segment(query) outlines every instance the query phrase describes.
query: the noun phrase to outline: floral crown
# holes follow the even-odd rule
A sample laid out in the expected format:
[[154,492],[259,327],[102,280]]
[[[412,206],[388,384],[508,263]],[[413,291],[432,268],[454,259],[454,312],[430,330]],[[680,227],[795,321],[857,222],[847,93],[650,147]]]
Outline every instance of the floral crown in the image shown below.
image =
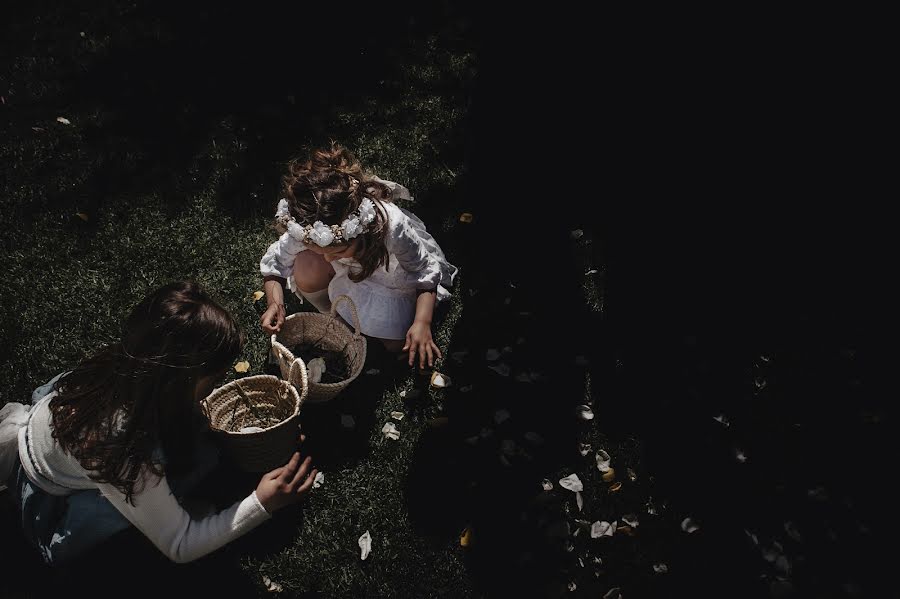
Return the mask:
[[[312,242],[321,247],[348,242],[368,230],[368,225],[374,221],[376,216],[374,203],[371,198],[365,197],[357,210],[352,213],[339,225],[327,225],[320,221],[316,221],[310,225],[300,226],[290,214],[289,207],[286,199],[281,199],[278,204],[275,218],[287,229],[287,233],[297,241],[307,244]],[[358,185],[358,181],[351,179],[351,192]],[[319,199],[313,194],[314,199],[318,205]]]

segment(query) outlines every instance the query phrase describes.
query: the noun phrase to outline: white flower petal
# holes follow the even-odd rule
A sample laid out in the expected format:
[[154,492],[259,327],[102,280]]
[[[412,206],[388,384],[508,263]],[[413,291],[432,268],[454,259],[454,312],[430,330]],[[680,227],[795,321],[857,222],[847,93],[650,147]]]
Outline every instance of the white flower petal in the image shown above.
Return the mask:
[[622,517],[623,521],[625,524],[634,528],[638,527],[639,523],[638,517],[634,514],[627,514]]
[[717,415],[712,418],[717,421],[721,424],[726,428],[730,426],[730,424],[729,420],[725,414],[721,414]]
[[668,573],[668,568],[666,564],[664,563],[658,563],[653,565],[653,569],[655,573],[659,574],[663,574]]
[[67,125],[71,125],[71,124],[70,120],[64,117],[60,116],[61,117],[57,117],[56,121],[62,124]]
[[576,407],[576,414],[579,419],[587,421],[587,420],[591,420],[594,418],[594,414],[590,406],[582,404]]
[[583,491],[583,484],[580,480],[577,474],[572,474],[559,480],[559,483],[562,487],[574,492]]
[[542,483],[542,487],[545,491],[549,491],[553,489],[553,485],[551,481],[548,479],[543,479]]
[[600,449],[596,455],[596,461],[598,470],[602,473],[606,473],[610,470],[611,456],[604,450]]
[[622,595],[621,591],[619,587],[612,587],[605,595],[604,593],[603,599],[622,599]]
[[399,439],[400,435],[399,431],[396,427],[392,422],[388,422],[382,427],[382,432],[386,438],[390,439],[395,440]]
[[361,555],[360,559],[365,560],[369,555],[371,551],[372,539],[370,534],[368,530],[358,539],[358,544],[361,550]]
[[581,492],[579,491],[580,492],[576,492],[576,502],[579,512],[583,510],[583,497]]
[[586,456],[591,450],[591,445],[586,443],[579,443],[579,452],[582,456]]
[[401,421],[404,417],[405,416],[403,412],[396,411],[392,411],[391,413],[391,417],[397,421]]
[[318,488],[322,486],[324,484],[325,480],[325,474],[322,472],[318,472],[314,480],[313,484],[313,488]]
[[692,518],[688,517],[682,521],[681,526],[682,530],[688,533],[692,533],[700,529],[700,527]]
[[324,359],[320,357],[310,360],[307,364],[308,381],[312,383],[319,383],[322,379],[323,374],[326,372],[326,365]]

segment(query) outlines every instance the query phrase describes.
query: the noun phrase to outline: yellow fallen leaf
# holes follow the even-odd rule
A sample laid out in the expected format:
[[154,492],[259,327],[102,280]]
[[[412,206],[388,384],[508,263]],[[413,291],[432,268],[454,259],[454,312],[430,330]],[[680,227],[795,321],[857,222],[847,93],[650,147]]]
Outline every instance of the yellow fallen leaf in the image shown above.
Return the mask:
[[261,291],[255,291],[253,295],[253,297],[254,301],[258,301],[264,297],[265,297],[265,293]]
[[467,213],[462,213],[459,218],[459,221],[463,223],[471,223],[473,219],[474,218],[472,213],[471,213],[465,212]]
[[81,219],[86,222],[88,222],[89,218],[88,214],[81,212],[74,214]]
[[460,545],[463,547],[467,547],[470,545],[472,538],[472,531],[470,527],[467,527],[463,532],[460,538]]
[[242,373],[248,371],[250,367],[250,363],[246,361],[242,361],[237,363],[234,367],[235,371]]

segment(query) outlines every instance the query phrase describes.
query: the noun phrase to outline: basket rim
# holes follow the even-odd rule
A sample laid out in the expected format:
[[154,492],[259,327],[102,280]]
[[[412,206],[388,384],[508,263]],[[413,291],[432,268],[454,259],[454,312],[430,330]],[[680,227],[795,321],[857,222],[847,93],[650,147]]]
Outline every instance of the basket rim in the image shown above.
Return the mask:
[[[214,432],[236,437],[242,437],[252,435],[258,435],[275,430],[289,423],[298,417],[304,401],[297,390],[295,385],[279,377],[272,375],[262,374],[237,379],[213,390],[207,397],[202,400],[202,404],[208,420],[210,420],[210,427]],[[267,428],[262,431],[243,432],[237,431],[229,431],[214,427],[208,415],[208,400],[218,394],[223,394],[226,390],[236,388],[238,383],[244,381],[259,380],[264,379],[275,380],[280,387],[288,386],[290,393],[296,398],[294,411],[291,415],[272,427]]]
[[[308,382],[308,388],[316,387],[322,389],[342,388],[357,378],[362,371],[365,364],[365,359],[359,361],[357,368],[346,379],[333,383],[328,383]],[[302,359],[294,355],[292,351],[277,339],[278,333],[271,335],[270,341],[272,346],[284,352],[291,362],[298,360],[306,366],[306,364]],[[292,314],[285,318],[285,322],[295,318],[313,318],[318,317],[333,320],[333,317],[329,314],[311,312],[300,312]],[[344,323],[340,321],[336,321],[346,328],[351,337],[351,342],[360,344],[364,356],[367,346],[367,342],[363,334],[358,335]]]

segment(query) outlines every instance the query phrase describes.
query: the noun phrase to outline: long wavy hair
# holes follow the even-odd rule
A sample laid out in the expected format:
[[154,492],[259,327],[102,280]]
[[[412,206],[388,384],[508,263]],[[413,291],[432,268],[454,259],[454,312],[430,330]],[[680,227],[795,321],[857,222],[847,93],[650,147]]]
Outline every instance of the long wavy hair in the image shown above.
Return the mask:
[[[359,207],[364,197],[372,198],[376,207],[376,219],[370,224],[367,232],[358,236],[354,258],[361,266],[361,270],[348,274],[351,280],[358,282],[368,277],[380,266],[388,267],[389,256],[385,242],[387,230],[387,217],[382,204],[391,202],[391,189],[363,171],[361,164],[351,152],[333,141],[329,147],[316,149],[310,152],[306,158],[292,160],[288,165],[287,172],[282,179],[283,187],[292,217],[303,227],[320,221],[327,225],[339,224]],[[351,184],[351,177],[360,182],[355,186]]]
[[[192,281],[167,284],[153,292],[137,305],[125,321],[121,339],[81,362],[74,370],[56,383],[57,394],[50,402],[54,437],[90,474],[92,480],[115,485],[131,502],[134,494],[142,490],[142,471],[147,469],[158,476],[176,474],[191,468],[190,457],[199,426],[208,426],[199,410],[197,391],[200,377],[222,376],[240,353],[244,339],[232,316]],[[158,449],[162,450],[162,460],[153,454]]]

